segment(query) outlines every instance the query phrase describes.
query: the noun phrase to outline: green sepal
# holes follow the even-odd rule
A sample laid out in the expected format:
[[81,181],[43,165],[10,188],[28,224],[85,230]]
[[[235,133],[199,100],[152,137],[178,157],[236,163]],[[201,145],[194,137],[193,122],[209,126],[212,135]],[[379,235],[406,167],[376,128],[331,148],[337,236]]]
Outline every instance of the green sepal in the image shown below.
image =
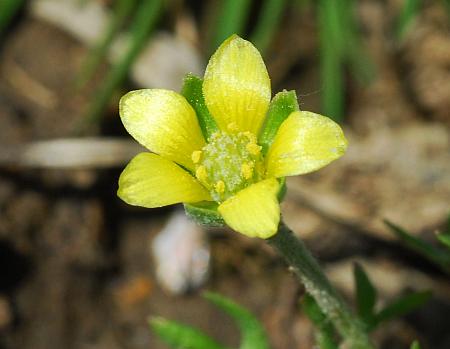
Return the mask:
[[206,201],[193,204],[184,204],[185,211],[188,217],[192,219],[196,222],[201,225],[213,227],[222,227],[226,225],[223,219],[217,209],[218,208],[218,204],[214,202]]
[[203,79],[194,75],[190,73],[185,76],[183,85],[181,93],[186,99],[196,112],[197,117],[202,133],[206,140],[209,140],[210,136],[215,132],[220,131],[214,119],[210,113],[205,103],[202,87],[203,83]]
[[266,154],[282,122],[293,112],[299,110],[296,93],[294,90],[288,91],[284,90],[275,95],[270,104],[264,124],[259,136],[259,143],[262,147],[262,152],[264,156]]
[[278,202],[280,202],[281,203],[284,199],[287,192],[286,178],[284,177],[280,178],[278,178],[279,186],[280,184],[279,189],[277,195]]

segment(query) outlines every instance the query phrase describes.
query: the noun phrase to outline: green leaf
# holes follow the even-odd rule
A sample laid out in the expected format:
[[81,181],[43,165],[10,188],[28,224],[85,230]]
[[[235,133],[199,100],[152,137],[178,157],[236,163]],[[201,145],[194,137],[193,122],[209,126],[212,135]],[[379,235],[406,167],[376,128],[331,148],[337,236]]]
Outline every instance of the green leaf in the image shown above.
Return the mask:
[[262,153],[266,154],[282,122],[293,112],[299,110],[299,108],[296,93],[294,90],[288,91],[284,90],[284,91],[277,93],[272,100],[269,107],[264,125],[259,136],[259,143],[262,147]]
[[421,347],[418,341],[414,341],[411,345],[410,349],[421,349]]
[[225,226],[225,222],[217,210],[218,205],[214,202],[209,202],[205,201],[200,203],[190,204],[185,203],[184,205],[185,211],[188,217],[192,219],[196,222],[201,225],[212,227],[221,227]]
[[320,61],[322,90],[321,97],[323,114],[338,122],[342,122],[344,111],[344,82],[343,65],[345,42],[338,7],[340,2],[333,0],[320,0],[318,9],[318,13],[320,45]]
[[356,285],[356,289],[357,305],[358,314],[363,321],[369,326],[373,322],[374,316],[374,309],[377,297],[376,289],[375,289],[367,275],[361,265],[355,263],[354,268],[354,277]]
[[384,220],[384,222],[398,238],[402,240],[408,247],[417,252],[423,255],[431,261],[435,263],[441,267],[444,271],[449,272],[450,270],[450,254],[444,251],[437,248],[431,244],[421,239],[414,236],[410,233],[398,226],[387,220]]
[[[445,246],[450,249],[450,234],[440,233],[438,233],[437,236],[438,240]],[[450,251],[449,252],[450,254]]]
[[210,292],[206,292],[204,296],[206,299],[214,304],[234,319],[241,332],[241,338],[240,349],[269,349],[269,346],[266,334],[264,329],[260,323],[249,311],[230,300],[218,294]]
[[184,79],[184,82],[181,93],[187,100],[196,112],[199,124],[203,134],[203,135],[207,141],[212,134],[219,130],[217,125],[214,119],[210,113],[205,103],[202,88],[203,80],[200,78],[192,74],[187,74]]
[[226,347],[220,344],[199,330],[195,328],[159,317],[150,318],[149,322],[152,329],[159,337],[171,347],[175,349],[226,349]]
[[375,317],[374,328],[381,323],[392,319],[396,317],[402,316],[416,309],[421,306],[426,302],[427,302],[431,295],[431,291],[423,291],[406,295],[396,300],[387,306],[377,314],[376,313]]
[[334,329],[331,323],[326,316],[322,311],[312,296],[307,294],[303,297],[302,306],[304,311],[307,316],[311,321],[317,328],[316,339],[317,344],[320,349],[339,349],[334,339]]
[[4,0],[0,1],[0,34],[1,36],[11,22],[11,21],[18,12],[21,9],[25,2],[24,0]]
[[[448,215],[447,220],[447,226],[444,232],[442,233],[438,233],[437,236],[438,240],[446,247],[449,249],[450,249],[450,215]],[[449,252],[450,254],[450,251]]]
[[304,298],[303,296],[302,306],[305,313],[312,322],[317,326],[321,326],[328,321],[325,315],[320,308],[316,302],[313,297],[308,294],[305,294]]

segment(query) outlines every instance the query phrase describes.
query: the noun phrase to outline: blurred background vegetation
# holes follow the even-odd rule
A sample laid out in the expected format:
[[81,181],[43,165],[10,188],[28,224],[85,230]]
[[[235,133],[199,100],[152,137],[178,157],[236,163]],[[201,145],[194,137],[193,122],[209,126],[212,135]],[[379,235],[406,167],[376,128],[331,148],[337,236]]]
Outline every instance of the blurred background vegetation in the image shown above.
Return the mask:
[[[416,338],[424,348],[445,349],[450,347],[447,319],[450,313],[448,214],[450,210],[450,2],[446,0],[222,0],[202,1],[168,0],[0,0],[0,348],[166,348],[148,329],[147,317],[159,315],[197,326],[230,346],[237,346],[239,334],[230,321],[197,295],[201,286],[222,293],[250,309],[263,323],[272,348],[311,348],[321,337],[327,349],[330,328],[279,259],[258,242],[222,230],[205,231],[182,222],[176,224],[174,209],[147,210],[127,207],[116,198],[117,177],[125,163],[139,150],[122,128],[116,109],[119,97],[135,88],[181,88],[183,77],[190,72],[202,76],[208,58],[225,38],[235,33],[253,42],[266,60],[274,93],[284,89],[297,91],[301,109],[319,112],[343,124],[351,146],[345,158],[321,172],[288,180],[289,192],[283,207],[285,219],[323,262],[329,277],[354,304],[361,317],[372,329],[379,348],[408,348]],[[199,252],[212,257],[202,264],[195,262]],[[360,295],[366,291],[368,304]]]

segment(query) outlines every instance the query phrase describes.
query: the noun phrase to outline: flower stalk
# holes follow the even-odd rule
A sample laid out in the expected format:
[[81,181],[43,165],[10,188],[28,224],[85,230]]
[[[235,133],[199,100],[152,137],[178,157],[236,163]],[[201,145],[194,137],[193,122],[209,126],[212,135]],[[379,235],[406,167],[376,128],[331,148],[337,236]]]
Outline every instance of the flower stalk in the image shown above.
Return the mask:
[[356,349],[374,349],[362,324],[358,319],[354,317],[342,299],[326,277],[318,263],[308,250],[302,241],[296,237],[282,221],[279,226],[278,231],[275,235],[267,239],[267,242],[275,248],[292,268],[295,273],[303,284],[306,290],[315,300],[323,312],[328,316],[343,339],[345,348]]

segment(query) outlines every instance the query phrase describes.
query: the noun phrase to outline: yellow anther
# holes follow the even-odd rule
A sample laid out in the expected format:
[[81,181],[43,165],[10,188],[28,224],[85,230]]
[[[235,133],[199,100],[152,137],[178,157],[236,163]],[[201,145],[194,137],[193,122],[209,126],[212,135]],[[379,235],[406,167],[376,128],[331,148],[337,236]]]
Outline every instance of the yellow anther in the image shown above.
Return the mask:
[[202,155],[202,151],[198,150],[197,150],[193,152],[191,156],[192,160],[194,163],[195,164],[199,163]]
[[241,173],[243,177],[247,180],[251,178],[252,178],[253,174],[253,170],[254,164],[250,162],[248,163],[243,163],[241,166]]
[[227,127],[229,131],[238,131],[238,125],[234,122],[232,122],[228,124]]
[[207,176],[208,178],[206,167],[202,165],[203,166],[199,166],[196,170],[196,176],[199,180],[200,182],[205,183],[207,182]]
[[256,144],[256,143],[251,142],[246,145],[246,147],[247,151],[251,154],[256,156],[259,155],[262,147]]
[[245,135],[243,136],[247,137],[248,140],[252,143],[256,143],[257,140],[256,135],[251,132],[247,131],[246,131],[242,133]]
[[214,186],[216,192],[220,194],[223,194],[225,190],[225,183],[221,180],[220,180],[216,182]]

